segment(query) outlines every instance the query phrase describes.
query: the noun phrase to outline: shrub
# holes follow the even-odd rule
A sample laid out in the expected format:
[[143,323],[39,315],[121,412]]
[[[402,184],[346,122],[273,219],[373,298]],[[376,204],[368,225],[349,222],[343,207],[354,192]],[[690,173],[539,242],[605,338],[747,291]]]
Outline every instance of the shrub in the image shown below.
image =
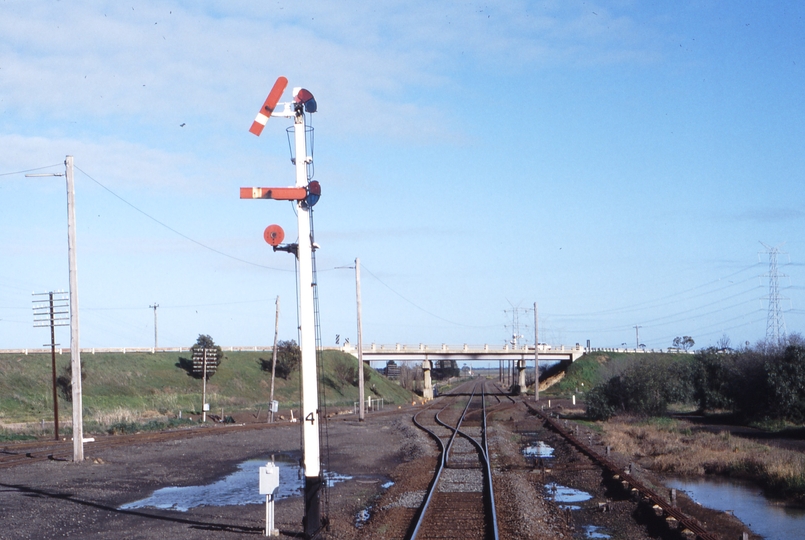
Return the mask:
[[694,397],[701,411],[719,409],[732,408],[734,403],[730,396],[731,388],[734,384],[734,355],[720,353],[715,348],[711,347],[696,353],[692,369],[692,378]]
[[587,414],[593,419],[608,419],[619,411],[649,416],[664,415],[667,411],[668,404],[689,401],[692,396],[690,390],[690,369],[686,362],[670,359],[656,355],[652,355],[632,364],[619,375],[615,375],[605,382],[596,386],[587,396]]
[[593,420],[607,420],[615,415],[616,409],[609,397],[607,384],[602,384],[597,386],[587,395],[586,402],[586,415]]
[[[301,361],[301,349],[293,339],[288,341],[279,341],[277,344],[277,363],[275,375],[285,380],[295,371],[299,368]],[[265,371],[272,371],[273,358],[268,360],[260,358],[261,369]]]

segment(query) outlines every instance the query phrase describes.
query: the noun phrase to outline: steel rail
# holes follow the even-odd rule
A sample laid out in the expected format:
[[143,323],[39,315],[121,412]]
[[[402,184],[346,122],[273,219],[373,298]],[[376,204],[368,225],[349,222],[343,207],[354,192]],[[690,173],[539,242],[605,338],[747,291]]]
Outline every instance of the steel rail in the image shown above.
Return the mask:
[[574,445],[582,452],[606,469],[614,476],[619,478],[664,511],[664,513],[673,518],[682,526],[693,532],[698,540],[718,540],[718,536],[710,532],[696,521],[676,507],[667,502],[659,495],[630,474],[621,470],[619,466],[597,452],[566,430],[555,420],[548,415],[524,401],[527,408],[543,419],[550,427]]
[[416,519],[416,524],[408,540],[415,540],[420,531],[433,496],[437,489],[439,479],[449,460],[449,453],[456,436],[460,435],[468,440],[477,450],[484,467],[487,487],[484,504],[490,514],[491,532],[494,540],[498,540],[499,536],[492,480],[491,465],[486,437],[487,425],[485,382],[481,381],[482,412],[482,423],[481,430],[483,443],[479,443],[475,438],[460,429],[471,404],[477,393],[478,383],[474,386],[466,405],[455,427],[444,422],[439,416],[448,406],[441,409],[434,417],[438,424],[452,431],[449,442],[446,447],[439,436],[419,422],[417,418],[424,410],[414,415],[414,423],[436,439],[442,451],[440,462],[429,487],[426,497],[419,509]]
[[[233,431],[247,431],[297,425],[289,422],[269,424],[262,423],[258,424],[226,425],[141,433],[121,435],[102,436],[87,445],[88,449],[101,450],[131,444],[139,444],[163,442],[174,440],[229,433]],[[41,441],[6,444],[0,450],[0,469],[50,460],[68,461],[72,459],[72,443],[68,441],[46,442]]]
[[485,460],[487,465],[486,467],[488,487],[489,492],[488,494],[491,511],[493,526],[493,536],[495,540],[499,539],[499,533],[497,521],[496,510],[492,480],[492,470],[491,461],[489,458],[487,431],[487,412],[485,396],[485,388],[482,386],[483,406],[483,416],[482,435]]
[[[428,488],[427,494],[425,499],[417,512],[416,519],[417,519],[415,527],[408,539],[411,540],[416,538],[422,523],[425,512],[435,492],[435,487],[438,483],[440,477],[446,463],[446,458],[447,454],[445,445],[441,438],[435,432],[428,428],[418,421],[418,416],[428,409],[424,409],[416,413],[413,418],[414,424],[435,439],[440,449],[440,458],[433,478]],[[440,412],[449,406],[445,405]],[[438,421],[438,413],[434,416]]]

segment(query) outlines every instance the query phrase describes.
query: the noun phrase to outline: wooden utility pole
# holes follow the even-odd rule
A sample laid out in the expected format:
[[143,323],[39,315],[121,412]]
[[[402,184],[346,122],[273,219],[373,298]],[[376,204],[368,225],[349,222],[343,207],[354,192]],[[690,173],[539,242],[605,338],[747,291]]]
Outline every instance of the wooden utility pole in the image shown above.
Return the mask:
[[54,423],[54,439],[59,441],[59,422],[57,390],[55,326],[67,326],[69,322],[69,301],[67,293],[51,291],[47,293],[33,293],[34,297],[48,296],[46,300],[33,299],[34,327],[50,326],[51,367],[52,375],[52,388]]
[[539,401],[539,358],[538,349],[539,345],[538,332],[538,311],[537,304],[535,301],[534,306],[534,317],[535,347],[535,401]]
[[154,312],[154,326],[155,346],[154,348],[156,352],[156,350],[158,347],[158,326],[157,313],[157,309],[160,305],[156,303],[153,304],[148,307],[153,308]]
[[280,298],[278,294],[276,298],[275,321],[275,327],[273,349],[272,363],[269,406],[268,411],[267,422],[273,422],[274,414],[273,408],[275,381],[275,375],[277,359],[278,335],[278,324],[279,316]]
[[[74,157],[68,155],[65,159],[65,171],[67,196],[68,238],[69,294],[70,327],[71,331],[71,365],[73,449],[73,462],[80,462],[84,460],[83,445],[83,412],[79,322],[77,272],[75,202],[74,191]],[[60,174],[47,173],[49,174],[30,174],[25,177],[44,176],[63,176]]]
[[33,299],[34,327],[50,326],[51,367],[52,375],[52,388],[54,423],[54,439],[59,441],[59,424],[57,386],[55,342],[55,327],[68,325],[69,301],[66,293],[51,291],[47,293],[33,293],[33,297],[42,296],[47,296],[47,300]]
[[55,317],[53,297],[53,292],[49,292],[49,312],[50,318],[51,344],[52,390],[54,418],[54,440],[59,441],[59,436],[58,407],[56,382],[57,378],[56,373],[55,336]]
[[80,462],[84,460],[83,443],[83,424],[82,375],[80,353],[79,313],[78,298],[76,248],[76,233],[73,164],[73,156],[66,156],[65,164],[66,170],[68,213],[68,248],[70,307],[72,386],[73,452],[73,462]]
[[356,288],[357,318],[358,375],[359,383],[359,421],[365,421],[365,399],[364,376],[364,368],[362,352],[362,325],[361,314],[362,310],[361,305],[360,263],[360,259],[356,257],[355,262]]

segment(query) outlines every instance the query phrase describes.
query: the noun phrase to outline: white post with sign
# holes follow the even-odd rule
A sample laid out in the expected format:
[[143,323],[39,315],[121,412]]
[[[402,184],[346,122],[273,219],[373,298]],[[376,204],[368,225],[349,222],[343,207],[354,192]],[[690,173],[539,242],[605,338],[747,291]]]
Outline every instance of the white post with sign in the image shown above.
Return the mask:
[[279,468],[274,462],[268,462],[265,467],[259,467],[259,493],[266,496],[266,523],[265,536],[279,536],[279,531],[274,528],[274,506],[275,492],[279,485]]

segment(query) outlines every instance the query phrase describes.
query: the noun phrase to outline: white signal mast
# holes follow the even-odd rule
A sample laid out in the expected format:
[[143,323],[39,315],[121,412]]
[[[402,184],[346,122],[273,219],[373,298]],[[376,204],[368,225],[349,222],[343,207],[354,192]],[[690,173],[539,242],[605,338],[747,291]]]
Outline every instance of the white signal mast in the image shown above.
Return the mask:
[[318,201],[321,191],[318,182],[312,181],[308,173],[312,168],[312,158],[307,151],[305,113],[316,113],[317,106],[313,94],[302,88],[293,88],[294,102],[279,104],[284,107],[279,113],[275,110],[288,82],[285,77],[279,77],[249,131],[259,136],[271,115],[293,119],[295,182],[295,187],[267,188],[240,188],[240,199],[267,199],[296,201],[298,243],[280,246],[285,234],[279,226],[271,225],[264,231],[264,238],[274,249],[295,253],[298,263],[299,305],[302,393],[303,464],[305,477],[304,494],[305,515],[303,521],[305,538],[312,538],[320,532],[323,524],[321,517],[320,498],[323,480],[320,456],[320,423],[316,361],[316,345],[313,264],[314,241],[311,230],[310,209]]

